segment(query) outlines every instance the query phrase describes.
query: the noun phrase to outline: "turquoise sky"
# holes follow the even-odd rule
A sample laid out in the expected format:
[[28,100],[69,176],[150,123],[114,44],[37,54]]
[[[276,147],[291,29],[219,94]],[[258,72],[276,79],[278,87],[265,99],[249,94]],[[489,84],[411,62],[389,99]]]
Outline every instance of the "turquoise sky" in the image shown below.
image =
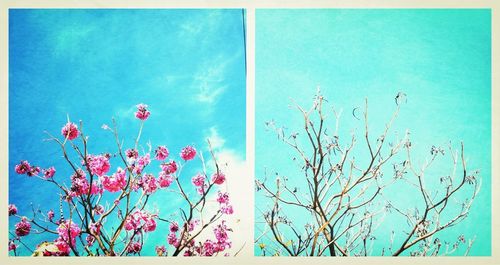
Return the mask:
[[[256,178],[263,178],[264,168],[292,176],[299,170],[290,160],[291,150],[276,139],[276,135],[265,129],[264,122],[274,119],[278,125],[284,125],[291,130],[297,130],[302,124],[300,113],[289,108],[291,97],[301,105],[309,107],[318,84],[331,104],[338,110],[343,109],[343,115],[339,123],[348,138],[352,128],[357,134],[363,131],[362,123],[353,118],[351,112],[355,107],[362,107],[365,97],[369,100],[370,126],[373,132],[380,133],[395,107],[394,98],[400,90],[407,94],[407,104],[403,105],[393,130],[402,135],[406,129],[410,130],[413,148],[413,157],[422,164],[432,145],[447,147],[449,141],[457,149],[463,140],[469,169],[481,169],[482,187],[467,220],[450,230],[442,237],[453,241],[461,232],[467,237],[477,237],[469,255],[491,255],[491,32],[491,10],[444,9],[400,10],[395,9],[363,10],[256,10]],[[399,221],[392,221],[388,218],[378,234],[379,238],[389,238],[391,229],[402,225]],[[258,194],[256,198],[256,216],[271,203]],[[412,202],[415,198],[400,190],[393,190],[400,202]],[[435,174],[449,170],[449,156],[436,165]],[[262,224],[256,223],[256,235],[263,228]],[[260,250],[255,246],[256,253],[260,255]]]
[[[215,151],[227,151],[240,160],[245,160],[245,115],[246,111],[245,90],[245,57],[242,9],[210,10],[158,9],[154,10],[120,9],[79,10],[59,9],[10,9],[9,14],[9,202],[17,205],[21,215],[29,215],[31,201],[45,211],[51,208],[57,210],[58,200],[57,190],[37,180],[15,174],[14,165],[24,159],[43,167],[53,166],[57,168],[56,178],[69,180],[70,168],[64,163],[57,144],[43,141],[46,131],[58,136],[68,114],[73,121],[83,120],[86,134],[90,136],[90,153],[114,152],[116,148],[111,134],[101,129],[102,124],[111,124],[111,118],[115,117],[126,146],[131,147],[139,127],[139,121],[134,117],[135,105],[141,103],[148,104],[152,114],[146,122],[141,139],[144,148],[149,139],[154,146],[167,145],[174,159],[179,159],[180,149],[188,144],[193,145],[208,156],[206,138],[216,139]],[[164,213],[178,211],[177,198],[161,192],[152,196],[151,210],[157,206]],[[154,255],[154,245],[166,244],[166,231],[148,239],[142,255]],[[190,186],[190,177],[201,169],[199,163],[186,168],[184,181]],[[34,246],[44,240],[55,240],[53,235],[32,236],[27,242]],[[158,163],[153,163],[149,173],[159,174]],[[161,223],[157,230],[167,231],[167,224]],[[20,255],[31,255],[20,247]],[[112,162],[112,170],[121,164]],[[11,218],[10,228],[15,224]]]

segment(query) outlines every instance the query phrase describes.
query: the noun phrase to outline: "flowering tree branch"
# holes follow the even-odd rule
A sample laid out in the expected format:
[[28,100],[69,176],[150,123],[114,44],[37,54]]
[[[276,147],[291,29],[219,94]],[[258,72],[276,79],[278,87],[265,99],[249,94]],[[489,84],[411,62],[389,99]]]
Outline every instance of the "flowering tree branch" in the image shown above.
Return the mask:
[[[50,210],[44,215],[41,209],[32,208],[32,218],[18,214],[17,206],[9,204],[9,216],[19,219],[9,241],[9,250],[18,255],[18,247],[22,246],[35,256],[65,256],[69,255],[106,256],[140,255],[146,240],[145,235],[156,231],[157,221],[169,222],[168,245],[157,245],[155,249],[158,256],[176,255],[193,256],[212,256],[220,254],[228,255],[227,250],[231,248],[228,233],[232,231],[226,224],[224,217],[233,213],[228,194],[219,188],[227,179],[220,169],[210,143],[208,143],[215,170],[210,179],[202,154],[190,145],[181,150],[180,157],[184,162],[172,160],[165,162],[170,154],[166,146],[158,146],[154,152],[154,159],[159,161],[161,170],[157,176],[146,172],[151,162],[152,147],[148,142],[149,150],[140,156],[138,149],[144,124],[151,114],[146,105],[139,103],[135,115],[140,121],[140,127],[132,148],[125,150],[119,136],[117,122],[113,119],[113,128],[104,124],[102,128],[111,132],[117,147],[117,153],[88,154],[88,139],[83,130],[83,122],[79,122],[79,127],[68,119],[61,131],[63,140],[48,133],[48,140],[56,143],[61,149],[64,160],[73,172],[69,179],[55,177],[56,170],[54,166],[43,170],[38,166],[31,165],[28,161],[21,161],[15,168],[16,173],[54,184],[60,191],[59,220],[56,220],[54,211]],[[167,215],[156,210],[151,212],[147,206],[152,202],[152,196],[162,190],[180,195],[187,203],[187,207],[180,206],[178,214],[172,213]],[[203,170],[191,179],[191,184],[180,176],[183,168],[198,155],[202,163]],[[23,240],[30,234],[48,234],[47,240],[32,248]],[[121,165],[113,174],[109,175],[112,160]],[[80,166],[68,153],[68,149],[73,150],[80,161]],[[209,236],[204,231],[213,228],[213,239],[200,239]],[[219,206],[214,209],[205,207],[209,202]],[[209,219],[203,219],[204,214],[208,214]],[[181,219],[174,220],[180,213]],[[175,181],[176,189],[171,185]],[[194,196],[190,190],[196,191]]]

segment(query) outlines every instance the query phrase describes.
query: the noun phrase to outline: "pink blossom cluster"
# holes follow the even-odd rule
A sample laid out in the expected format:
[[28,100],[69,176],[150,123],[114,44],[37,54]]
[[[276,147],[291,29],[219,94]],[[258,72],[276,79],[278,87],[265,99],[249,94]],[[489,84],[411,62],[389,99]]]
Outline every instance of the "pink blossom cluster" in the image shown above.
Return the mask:
[[127,184],[126,171],[123,169],[119,167],[115,173],[111,176],[106,176],[106,175],[99,178],[104,189],[110,192],[116,192],[121,190],[124,189]]
[[55,243],[60,251],[64,253],[69,253],[71,246],[76,246],[76,237],[80,235],[81,231],[80,227],[73,221],[72,220],[68,220],[60,223],[57,229],[57,232],[59,236],[55,241]]
[[202,187],[204,185],[205,181],[205,177],[201,174],[198,174],[193,177],[192,178],[192,182],[195,187]]
[[127,247],[127,253],[132,254],[139,254],[142,249],[142,244],[138,241],[131,241]]
[[214,229],[215,240],[207,239],[202,243],[195,245],[193,244],[189,245],[188,249],[184,252],[184,256],[213,256],[218,253],[222,252],[227,249],[231,247],[231,243],[228,236],[228,231],[233,231],[226,226],[225,221],[223,221],[218,225]]
[[196,149],[194,147],[190,146],[185,146],[181,151],[180,156],[183,160],[188,161],[194,159],[194,158],[196,155]]
[[169,228],[170,232],[167,237],[167,241],[169,245],[176,247],[181,243],[181,238],[180,240],[177,236],[177,232],[180,231],[180,235],[184,235],[184,240],[186,240],[189,236],[189,232],[190,232],[194,231],[195,227],[201,222],[198,220],[191,220],[191,221],[186,224],[188,225],[185,224],[187,228],[187,232],[183,233],[184,229],[184,225],[182,230],[180,230],[179,225],[177,222],[171,222]]
[[41,170],[40,167],[36,166],[31,166],[28,161],[24,160],[15,166],[15,170],[17,174],[26,174],[30,177],[34,176],[38,176]]
[[156,159],[161,161],[166,159],[169,156],[169,152],[166,146],[158,146],[156,150],[155,151],[155,157]]
[[158,188],[158,184],[156,178],[151,174],[145,174],[142,178],[141,185],[142,183],[142,188],[145,194],[150,195],[154,193],[157,189]]
[[168,254],[165,246],[163,245],[161,246],[156,246],[155,249],[157,255],[160,256],[167,256]]
[[45,179],[49,179],[53,178],[54,174],[55,176],[56,171],[54,167],[49,167],[48,169],[44,169],[43,172]]
[[143,210],[137,210],[131,214],[126,218],[125,223],[125,228],[127,231],[132,230],[136,230],[141,229],[145,232],[151,232],[155,230],[156,228],[156,223],[155,218],[157,218],[157,214],[151,214]]
[[47,213],[47,219],[50,221],[48,222],[52,222],[55,215],[55,214],[53,210],[49,210]]
[[97,205],[94,209],[94,214],[97,215],[101,215],[103,214],[105,209],[104,208],[103,206],[99,204],[100,205]]
[[199,195],[204,195],[208,187],[208,183],[205,182],[205,176],[199,173],[198,174],[192,177],[191,181],[194,186],[195,186],[197,191]]
[[135,114],[135,117],[141,120],[147,120],[151,113],[147,110],[148,106],[149,105],[143,104],[141,103],[136,106],[137,108],[137,110]]
[[127,149],[126,152],[127,161],[129,164],[133,164],[138,157],[139,155],[138,151],[135,149]]
[[231,246],[231,242],[227,240],[229,240],[229,238],[227,232],[232,230],[226,226],[225,221],[224,219],[218,226],[214,228],[214,234],[216,239],[219,246],[220,251],[224,250],[226,248],[230,248]]
[[31,230],[31,225],[29,221],[28,221],[26,217],[22,217],[20,222],[16,223],[15,228],[15,234],[18,236],[25,236],[29,234]]
[[70,140],[72,140],[78,137],[80,133],[76,124],[69,122],[62,127],[61,132],[62,136]]
[[138,175],[142,174],[143,169],[148,165],[149,165],[151,161],[149,152],[148,154],[138,157],[137,161],[136,162],[133,166],[133,173]]
[[8,246],[8,251],[15,251],[17,249],[18,245],[15,244],[14,241],[10,240]]
[[174,246],[174,247],[178,247],[179,243],[180,243],[177,237],[176,233],[172,233],[172,232],[168,234],[167,239],[168,244]]
[[15,166],[15,170],[17,174],[25,174],[31,170],[31,167],[28,161],[24,160],[20,162],[21,163]]
[[224,183],[226,178],[224,174],[222,172],[218,172],[217,174],[217,172],[213,174],[211,179],[213,183],[214,183],[218,185],[220,185]]
[[[86,161],[91,173],[95,175],[101,176],[105,174],[109,171],[110,167],[110,165],[109,158],[105,156],[101,155],[88,155],[87,157],[87,161]],[[84,161],[83,163],[82,161],[82,165],[85,165]]]
[[9,204],[8,207],[8,212],[9,216],[16,215],[18,211],[16,206],[13,204]]
[[219,191],[218,193],[217,202],[218,202],[220,206],[220,210],[223,214],[230,215],[234,213],[232,205],[229,204],[229,194],[226,192],[223,193]]
[[163,171],[162,170],[159,174],[158,179],[158,186],[159,184],[160,188],[164,188],[169,187],[174,180],[173,176],[169,175]]
[[69,195],[72,197],[84,195],[89,193],[89,189],[91,188],[90,194],[102,194],[103,190],[102,189],[97,181],[92,182],[92,189],[86,177],[86,176],[85,172],[81,169],[79,169],[70,177],[71,181],[71,185]]
[[87,244],[89,247],[93,245],[95,241],[95,237],[89,234],[86,236],[86,240]]
[[208,239],[202,244],[198,245],[194,247],[192,252],[190,252],[190,255],[205,256],[212,256],[216,254],[225,250],[227,246],[226,242],[222,243],[218,242],[215,242],[209,239]]
[[163,171],[167,174],[174,174],[177,170],[178,167],[177,166],[176,162],[172,160],[171,160],[167,163],[165,163],[161,164],[162,171]]

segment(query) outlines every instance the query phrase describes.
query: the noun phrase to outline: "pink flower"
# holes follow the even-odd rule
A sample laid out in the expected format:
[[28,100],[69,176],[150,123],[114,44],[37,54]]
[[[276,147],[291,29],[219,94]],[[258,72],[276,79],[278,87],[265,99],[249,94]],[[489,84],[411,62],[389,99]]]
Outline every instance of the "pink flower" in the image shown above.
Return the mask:
[[204,195],[207,190],[208,186],[207,184],[203,184],[203,185],[198,187],[197,189],[197,193],[202,196],[203,195]]
[[8,251],[12,251],[17,249],[18,246],[12,241],[10,241],[8,247]]
[[159,173],[158,179],[158,183],[161,188],[165,188],[170,186],[174,179],[171,175],[168,175],[163,171]]
[[80,235],[81,231],[80,227],[73,221],[71,220],[67,220],[67,221],[60,223],[57,229],[56,229],[60,238],[57,238],[73,246],[75,246],[76,242],[76,237]]
[[51,222],[52,222],[55,215],[53,210],[49,210],[47,213],[47,217],[50,223]]
[[133,163],[138,157],[139,155],[137,150],[135,149],[129,149],[127,151],[126,149],[126,154],[127,160],[130,162],[128,163]]
[[21,221],[16,224],[15,227],[15,232],[17,236],[25,236],[29,234],[31,229],[31,224],[28,222],[26,217],[22,217]]
[[143,227],[144,231],[147,232],[151,232],[155,230],[156,228],[156,222],[153,217],[149,217],[145,219],[145,223]]
[[49,167],[51,168],[45,169],[44,168],[43,172],[45,179],[48,179],[53,178],[53,177],[56,172],[55,168],[53,167]]
[[16,215],[18,211],[16,206],[13,204],[9,204],[8,207],[8,212],[9,216]]
[[215,238],[216,238],[218,243],[225,243],[228,239],[227,231],[229,230],[225,224],[225,223],[224,219],[221,224],[214,228],[214,232]]
[[137,164],[143,167],[144,167],[150,164],[151,160],[150,158],[150,154],[148,152],[147,154],[138,158]]
[[87,234],[86,241],[88,246],[92,246],[93,245],[95,241],[95,237],[89,234],[88,236]]
[[167,255],[166,247],[162,245],[163,246],[156,246],[155,249],[158,256],[163,256],[164,254]]
[[150,155],[149,153],[145,155],[140,157],[137,159],[137,163],[135,164],[133,169],[133,173],[138,174],[138,175],[142,173],[142,171],[146,166],[150,164],[151,160],[150,159]]
[[36,166],[32,166],[28,172],[27,173],[28,176],[30,177],[34,176],[38,176],[38,174],[39,174],[41,170],[40,167]]
[[133,241],[132,243],[131,241],[127,248],[127,253],[132,254],[137,254],[141,252],[142,247],[141,243],[137,241]]
[[156,150],[155,151],[156,156],[154,157],[158,160],[164,160],[168,157],[169,153],[168,149],[164,146],[158,146]]
[[94,210],[94,214],[98,215],[102,215],[104,212],[104,207],[101,205],[97,205]]
[[[58,248],[59,252],[63,255],[69,255],[71,249],[68,243],[59,238],[55,240],[54,245]],[[44,254],[45,256],[45,253]]]
[[142,187],[145,194],[149,195],[153,193],[157,190],[158,186],[157,185],[157,181],[155,177],[151,174],[147,174],[143,176],[142,181],[143,185]]
[[151,232],[155,230],[156,228],[156,222],[153,218],[157,218],[157,215],[150,214],[145,211],[137,210],[131,214],[126,218],[125,223],[125,228],[127,231],[140,229],[142,227],[144,230],[144,232]]
[[61,135],[70,140],[72,140],[78,137],[80,133],[76,124],[69,122],[65,124],[61,130]]
[[[90,169],[91,173],[96,175],[101,176],[105,174],[109,171],[110,167],[110,165],[108,157],[101,155],[88,155],[87,158],[87,163]],[[82,162],[82,166],[86,163]]]
[[197,176],[192,177],[192,182],[194,186],[199,187],[203,186],[203,185],[205,181],[205,177],[203,175],[199,174],[195,175]]
[[229,201],[229,196],[227,192],[223,193],[222,194],[219,190],[218,194],[217,201],[218,202],[221,204],[227,204]]
[[177,232],[179,230],[179,226],[177,222],[171,222],[169,228],[170,232],[173,233]]
[[82,169],[78,169],[70,178],[71,179],[70,196],[74,197],[77,196],[83,195],[88,193],[90,186],[87,179],[86,180],[86,175],[84,171]]
[[226,205],[221,207],[221,211],[223,214],[230,215],[234,213],[233,208],[231,205]]
[[97,223],[91,223],[90,226],[90,232],[95,235],[100,235],[101,233],[102,224],[99,222]]
[[167,174],[171,174],[175,173],[177,169],[177,165],[175,161],[171,160],[170,162],[162,164],[161,165],[162,170]]
[[167,241],[169,245],[171,245],[175,247],[177,247],[177,246],[179,242],[175,233],[169,233],[168,238],[167,236]]
[[148,106],[149,105],[143,104],[142,103],[137,105],[137,112],[135,114],[136,118],[137,118],[144,121],[145,120],[147,120],[150,115],[150,112],[147,110]]
[[194,231],[195,227],[201,222],[198,220],[191,220],[188,224],[188,231],[190,232]]
[[212,175],[212,182],[213,182],[218,185],[219,185],[223,184],[226,178],[224,174],[221,172],[217,173],[216,173]]
[[25,160],[24,160],[20,162],[21,163],[15,166],[15,170],[17,174],[25,174],[29,172],[31,168],[30,164]]
[[126,174],[125,170],[119,167],[116,173],[114,173],[111,177],[107,176],[104,176],[100,178],[102,184],[104,189],[110,192],[116,192],[121,190],[125,187],[127,183]]
[[185,146],[181,151],[180,155],[183,160],[188,161],[193,159],[196,155],[196,149],[194,147],[190,146]]
[[98,181],[93,181],[92,183],[91,190],[90,194],[94,195],[97,194],[101,194],[103,193],[103,189],[102,188],[99,184]]
[[200,256],[212,256],[216,253],[218,249],[217,247],[217,243],[210,240],[206,240],[201,247],[196,247],[195,250]]

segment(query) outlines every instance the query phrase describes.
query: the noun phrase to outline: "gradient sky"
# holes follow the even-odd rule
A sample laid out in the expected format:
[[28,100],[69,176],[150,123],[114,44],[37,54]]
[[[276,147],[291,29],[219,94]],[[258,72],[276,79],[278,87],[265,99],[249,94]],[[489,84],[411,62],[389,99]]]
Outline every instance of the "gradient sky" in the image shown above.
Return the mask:
[[[323,94],[337,110],[343,109],[340,125],[348,138],[352,129],[358,133],[363,131],[362,123],[352,117],[351,112],[354,108],[363,106],[364,98],[369,99],[370,127],[373,132],[380,133],[395,107],[394,98],[399,91],[407,93],[407,103],[402,105],[400,115],[393,129],[401,135],[407,128],[411,133],[413,156],[418,162],[422,163],[433,145],[446,147],[450,140],[454,148],[458,148],[463,140],[469,169],[481,169],[482,190],[474,203],[468,219],[451,230],[447,239],[453,241],[462,232],[467,238],[477,237],[469,255],[491,255],[491,32],[491,10],[328,10],[256,10],[256,176],[262,179],[266,167],[270,173],[278,172],[293,177],[298,170],[290,159],[291,152],[287,146],[277,140],[275,134],[266,130],[264,122],[274,120],[278,126],[284,125],[291,130],[300,128],[303,122],[299,113],[289,108],[291,97],[301,105],[309,107],[317,86],[321,87]],[[386,222],[378,234],[380,238],[389,238],[392,227],[404,225],[386,218]],[[256,217],[272,202],[256,195]],[[393,190],[400,202],[411,202],[415,199],[401,190]],[[451,164],[446,160],[436,167],[437,172],[446,172]],[[260,235],[263,225],[256,223],[256,234]],[[256,253],[260,254],[259,248],[255,246]]]
[[[9,15],[9,203],[15,203],[21,214],[29,215],[31,200],[45,212],[50,208],[57,210],[58,200],[57,191],[47,184],[15,174],[14,165],[24,159],[42,167],[56,166],[56,178],[66,179],[71,173],[55,143],[45,142],[45,130],[58,137],[68,115],[73,122],[83,120],[85,133],[90,136],[90,153],[112,152],[116,150],[111,133],[100,128],[102,124],[111,124],[112,116],[117,119],[121,136],[130,147],[137,134],[140,122],[134,117],[135,105],[139,103],[148,104],[152,113],[145,125],[141,139],[144,148],[148,139],[154,145],[167,145],[175,159],[183,146],[191,144],[208,156],[206,139],[210,137],[215,150],[231,161],[242,164],[245,159],[245,55],[241,9],[213,10],[160,10],[55,10],[10,9]],[[155,244],[166,244],[165,233],[149,239],[145,255],[153,255]],[[173,198],[165,194],[157,196],[154,206],[169,211]],[[50,236],[32,236],[31,245],[54,238]],[[187,169],[186,184],[198,168]],[[157,164],[151,173],[157,174]],[[25,250],[20,254],[29,255]],[[162,225],[157,229],[167,229]]]

